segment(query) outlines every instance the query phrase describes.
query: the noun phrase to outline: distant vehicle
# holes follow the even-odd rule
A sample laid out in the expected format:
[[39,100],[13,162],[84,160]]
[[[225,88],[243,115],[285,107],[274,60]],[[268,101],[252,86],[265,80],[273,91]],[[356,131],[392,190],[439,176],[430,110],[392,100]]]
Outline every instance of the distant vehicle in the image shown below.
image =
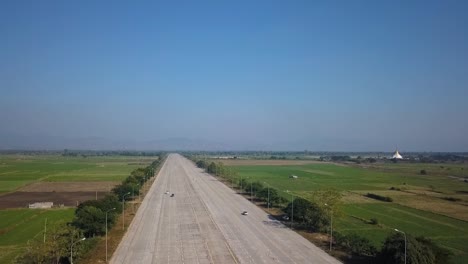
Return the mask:
[[169,191],[166,191],[165,194],[169,194]]
[[289,220],[289,216],[285,215],[283,215],[282,219],[285,220]]
[[174,193],[170,195],[172,196],[169,197],[174,197],[175,194]]
[[242,214],[243,215],[248,215],[248,212],[247,211],[243,211]]

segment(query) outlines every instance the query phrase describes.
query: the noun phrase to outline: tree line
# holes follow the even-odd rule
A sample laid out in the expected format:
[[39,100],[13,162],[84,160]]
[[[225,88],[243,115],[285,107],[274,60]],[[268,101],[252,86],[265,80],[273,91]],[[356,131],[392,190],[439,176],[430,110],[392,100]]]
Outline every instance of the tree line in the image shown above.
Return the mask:
[[76,208],[74,219],[70,222],[59,222],[47,228],[43,236],[39,236],[28,242],[28,245],[24,253],[16,258],[15,263],[20,264],[36,264],[49,263],[66,264],[71,262],[72,246],[73,248],[73,260],[78,260],[93,248],[106,232],[106,223],[108,230],[114,225],[118,217],[122,212],[122,206],[125,201],[132,200],[139,196],[143,184],[151,178],[155,176],[155,171],[165,158],[161,153],[159,158],[146,167],[133,170],[127,178],[122,181],[123,182],[113,188],[111,193],[107,194],[101,199],[85,201]]
[[[291,193],[285,193],[279,190],[259,181],[253,181],[239,176],[236,171],[220,162],[209,162],[193,156],[189,156],[199,168],[203,168],[209,173],[231,182],[240,191],[253,197],[258,201],[263,201],[265,207],[273,207],[280,208],[285,214],[283,219],[294,220],[293,224],[294,228],[314,232],[329,233],[332,219],[343,215],[340,210],[342,194],[334,189],[316,191],[306,199]],[[382,263],[386,264],[397,263],[404,263],[405,241],[404,235],[393,231],[385,240],[379,251],[370,240],[356,233],[342,233],[333,231],[333,246],[349,254],[351,261],[370,263]],[[431,240],[421,236],[415,237],[410,234],[406,234],[407,264],[441,264],[450,263],[451,251],[441,247]],[[378,220],[374,218],[370,224],[378,224]],[[288,201],[285,197],[292,197]],[[371,197],[375,199],[380,199],[380,197]]]

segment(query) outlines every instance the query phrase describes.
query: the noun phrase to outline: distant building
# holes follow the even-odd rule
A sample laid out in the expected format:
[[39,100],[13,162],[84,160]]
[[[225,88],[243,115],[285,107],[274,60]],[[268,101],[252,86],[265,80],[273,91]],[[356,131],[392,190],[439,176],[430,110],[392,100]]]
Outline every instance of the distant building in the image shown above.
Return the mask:
[[397,148],[394,154],[393,153],[392,159],[403,159],[403,158],[400,154]]
[[289,178],[296,179],[299,177],[295,175],[290,175]]
[[35,202],[37,203],[29,204],[28,208],[29,207],[31,209],[43,209],[52,208],[53,206],[53,202]]

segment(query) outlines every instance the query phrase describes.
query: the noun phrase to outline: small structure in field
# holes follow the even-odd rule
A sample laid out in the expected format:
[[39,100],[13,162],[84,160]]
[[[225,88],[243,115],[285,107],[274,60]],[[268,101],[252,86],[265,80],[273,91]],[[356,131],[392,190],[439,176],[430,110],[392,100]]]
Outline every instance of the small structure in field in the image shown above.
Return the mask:
[[293,179],[297,179],[299,177],[295,175],[290,175],[289,178]]
[[31,209],[45,209],[52,208],[53,206],[53,202],[37,202],[35,203],[29,204],[28,208],[29,207]]
[[403,159],[403,158],[400,154],[397,148],[393,156],[392,155],[392,159]]

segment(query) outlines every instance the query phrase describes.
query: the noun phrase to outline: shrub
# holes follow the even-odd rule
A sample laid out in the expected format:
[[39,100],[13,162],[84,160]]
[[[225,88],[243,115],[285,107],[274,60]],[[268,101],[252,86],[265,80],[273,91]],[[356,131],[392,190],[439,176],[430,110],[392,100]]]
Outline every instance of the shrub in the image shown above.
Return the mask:
[[453,197],[443,197],[442,199],[454,202],[461,201],[461,199]]
[[72,225],[82,230],[85,236],[89,237],[97,235],[103,235],[105,232],[105,213],[101,209],[91,206],[85,206],[80,210],[76,212],[76,218],[73,220]]
[[[452,253],[446,249],[440,247],[431,240],[424,237],[417,237],[415,238],[410,235],[407,235],[407,244],[406,248],[407,252],[407,259],[408,263],[428,263],[443,264],[450,263],[450,256]],[[405,255],[405,237],[400,233],[392,233],[385,241],[381,251],[378,255],[378,263],[404,263]]]
[[[294,222],[298,223],[304,227],[313,231],[319,231],[323,230],[329,226],[329,222],[330,218],[321,207],[317,204],[308,200],[301,198],[294,198]],[[284,210],[287,215],[291,218],[292,208],[292,203],[289,203]]]
[[420,170],[420,174],[423,175],[427,175],[427,174],[426,170],[422,169],[424,170]]
[[369,193],[365,195],[367,197],[378,200],[388,202],[392,202],[393,200],[392,198],[388,197],[375,194],[371,193]]
[[207,168],[207,163],[203,160],[198,160],[196,163],[196,164],[198,168],[203,168],[203,169]]
[[356,256],[375,256],[377,253],[377,249],[372,244],[369,240],[356,234],[343,235],[342,233],[335,232],[334,236],[334,240],[337,246],[352,254]]
[[369,222],[369,223],[373,225],[377,225],[378,223],[378,219],[376,218],[371,218]]

